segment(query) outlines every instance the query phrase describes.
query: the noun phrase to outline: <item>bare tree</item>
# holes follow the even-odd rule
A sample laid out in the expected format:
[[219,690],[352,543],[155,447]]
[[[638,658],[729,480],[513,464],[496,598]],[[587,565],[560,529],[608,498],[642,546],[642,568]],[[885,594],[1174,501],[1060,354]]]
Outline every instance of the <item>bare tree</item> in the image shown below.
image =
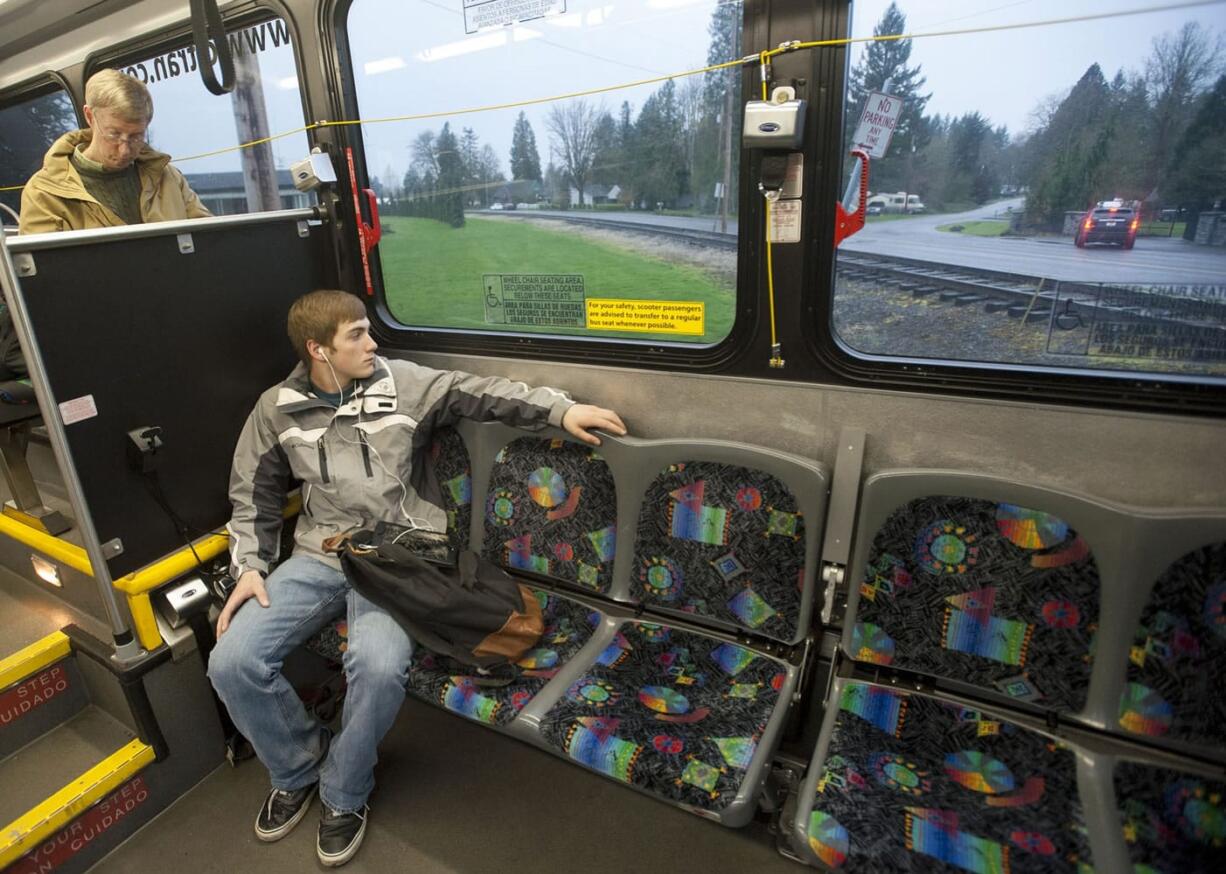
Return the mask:
[[439,175],[439,164],[434,134],[430,131],[422,131],[413,141],[410,146],[411,152],[411,166],[422,179],[426,181],[428,187],[432,187]]
[[1222,40],[1194,21],[1189,21],[1176,33],[1153,38],[1151,54],[1147,61],[1145,78],[1153,113],[1152,151],[1150,155],[1148,183],[1154,185],[1168,163],[1174,144],[1178,142],[1192,117],[1196,97],[1211,84],[1222,67],[1224,51]]
[[599,118],[605,113],[603,106],[594,105],[583,99],[575,99],[564,105],[552,107],[546,120],[546,124],[553,148],[561,156],[562,168],[570,183],[579,192],[579,203],[583,205],[583,193],[592,168],[597,143],[595,135]]

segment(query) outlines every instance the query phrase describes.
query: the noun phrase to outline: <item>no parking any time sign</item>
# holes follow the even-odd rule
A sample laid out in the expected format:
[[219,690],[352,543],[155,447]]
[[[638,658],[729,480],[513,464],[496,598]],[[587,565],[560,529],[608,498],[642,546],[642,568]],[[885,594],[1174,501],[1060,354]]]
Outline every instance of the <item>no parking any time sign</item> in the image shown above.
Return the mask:
[[895,129],[901,110],[903,101],[897,97],[878,92],[870,92],[864,111],[855,132],[853,144],[866,150],[871,158],[876,159],[884,157]]

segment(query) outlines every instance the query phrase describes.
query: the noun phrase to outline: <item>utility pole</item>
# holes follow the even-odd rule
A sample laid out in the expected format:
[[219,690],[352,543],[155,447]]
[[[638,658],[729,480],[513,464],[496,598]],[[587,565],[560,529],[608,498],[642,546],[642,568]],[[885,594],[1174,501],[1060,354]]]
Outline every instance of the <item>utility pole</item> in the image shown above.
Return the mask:
[[[232,106],[239,144],[267,138],[270,133],[258,58],[254,52],[242,50],[234,51],[235,87],[231,94]],[[274,158],[271,143],[265,142],[241,150],[242,174],[248,209],[253,212],[279,210],[281,206]]]
[[[722,157],[724,166],[720,218],[720,233],[727,233],[728,214],[731,195],[732,165],[732,141],[733,83],[729,82],[725,90],[725,102],[722,117],[723,138]],[[739,68],[733,68],[729,77],[741,75]]]

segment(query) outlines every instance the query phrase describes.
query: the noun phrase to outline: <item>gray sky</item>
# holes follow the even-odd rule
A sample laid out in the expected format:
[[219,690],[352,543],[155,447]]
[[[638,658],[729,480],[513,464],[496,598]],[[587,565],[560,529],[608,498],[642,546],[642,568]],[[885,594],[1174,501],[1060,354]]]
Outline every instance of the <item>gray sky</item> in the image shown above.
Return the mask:
[[[510,102],[616,84],[705,65],[708,45],[707,26],[717,0],[566,0],[566,14],[466,35],[461,0],[355,0],[349,24],[360,108],[364,118],[426,113]],[[959,114],[975,110],[1014,132],[1024,130],[1033,109],[1044,97],[1068,91],[1091,62],[1099,62],[1109,79],[1119,69],[1140,73],[1155,35],[1177,30],[1186,21],[1195,19],[1218,34],[1226,32],[1226,4],[1107,20],[1005,32],[914,40],[911,63],[921,65],[932,97],[926,111]],[[151,84],[158,113],[152,129],[154,145],[178,157],[232,145],[237,142],[228,99],[208,96],[195,73]],[[948,30],[1076,16],[1161,4],[1162,0],[970,0],[955,5],[939,0],[900,2],[910,32]],[[511,131],[518,108],[422,121],[369,125],[363,129],[371,172],[382,177],[389,166],[398,178],[408,169],[410,142],[422,130],[438,131],[446,119],[457,132],[468,125],[497,150],[503,172],[508,172]],[[289,49],[271,47],[259,54],[272,132],[284,131],[304,124]],[[853,11],[853,36],[869,36],[889,0],[856,0]],[[614,113],[625,99],[637,110],[659,84],[592,97]],[[306,152],[306,135],[299,134],[274,143],[279,166],[286,166]],[[544,123],[548,105],[528,107],[543,164],[549,161],[549,138]],[[238,169],[236,154],[182,163],[186,173]],[[865,47],[853,48],[853,62]]]

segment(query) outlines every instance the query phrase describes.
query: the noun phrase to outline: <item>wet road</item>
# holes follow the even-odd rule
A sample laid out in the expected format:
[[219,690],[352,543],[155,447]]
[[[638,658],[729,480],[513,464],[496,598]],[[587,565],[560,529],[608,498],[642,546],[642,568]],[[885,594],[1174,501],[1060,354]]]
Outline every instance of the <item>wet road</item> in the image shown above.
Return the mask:
[[[935,230],[938,226],[1002,215],[1008,206],[1021,207],[1021,199],[996,203],[961,214],[926,215],[891,221],[874,221],[842,244],[842,250],[862,254],[884,254],[944,264],[1047,277],[1052,280],[1122,284],[1171,284],[1226,285],[1226,248],[1198,246],[1178,238],[1138,237],[1133,250],[1110,247],[1075,248],[1070,238],[999,238],[979,237]],[[586,212],[583,218],[712,231],[719,231],[718,220],[628,212]],[[502,213],[505,217],[568,216],[567,212],[525,211]],[[736,234],[737,222],[729,219],[727,232]]]

